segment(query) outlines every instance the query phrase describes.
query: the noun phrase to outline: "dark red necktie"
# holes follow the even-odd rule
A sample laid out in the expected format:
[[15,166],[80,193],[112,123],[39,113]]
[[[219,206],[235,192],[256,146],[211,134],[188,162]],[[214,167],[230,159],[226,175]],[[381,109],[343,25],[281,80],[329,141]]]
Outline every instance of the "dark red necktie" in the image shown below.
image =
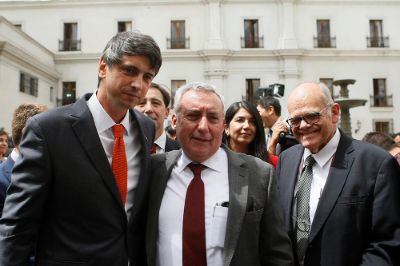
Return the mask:
[[112,127],[114,135],[114,144],[112,158],[112,168],[116,181],[118,189],[120,193],[121,199],[124,205],[126,201],[127,189],[127,161],[124,142],[123,138],[124,128],[122,124],[117,124]]
[[201,171],[206,167],[203,165],[190,163],[188,166],[194,174],[194,177],[187,188],[183,220],[183,225],[182,246],[183,252],[182,256],[183,260],[183,266],[207,266],[206,249],[205,229],[204,194],[204,184],[201,178]]
[[151,149],[151,154],[156,154],[157,146],[157,144],[153,143]]

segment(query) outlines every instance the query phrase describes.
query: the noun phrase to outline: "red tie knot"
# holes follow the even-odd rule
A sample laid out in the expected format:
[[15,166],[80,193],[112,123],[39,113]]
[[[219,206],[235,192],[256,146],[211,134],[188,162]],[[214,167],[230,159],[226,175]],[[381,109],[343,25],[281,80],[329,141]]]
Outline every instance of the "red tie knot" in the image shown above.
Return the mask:
[[200,164],[190,163],[188,166],[191,170],[196,178],[196,176],[201,176],[201,171],[205,168],[207,168],[202,164]]
[[121,124],[116,124],[112,127],[113,129],[113,133],[115,138],[119,138],[123,137],[124,130],[124,126]]

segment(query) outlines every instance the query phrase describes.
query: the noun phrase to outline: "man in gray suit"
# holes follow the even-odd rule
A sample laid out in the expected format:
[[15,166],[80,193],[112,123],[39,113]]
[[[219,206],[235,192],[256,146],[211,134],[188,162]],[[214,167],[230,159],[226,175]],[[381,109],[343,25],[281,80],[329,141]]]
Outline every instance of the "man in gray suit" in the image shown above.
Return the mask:
[[63,265],[114,266],[145,265],[144,240],[144,216],[149,182],[148,175],[150,171],[150,149],[154,136],[154,123],[141,113],[132,109],[146,93],[161,64],[161,55],[159,47],[151,37],[137,32],[123,32],[116,35],[109,41],[100,58],[98,70],[99,84],[96,93],[85,95],[74,104],[53,109],[35,116],[28,121],[20,148],[21,157],[14,166],[11,184],[8,190],[0,225],[0,266],[26,265],[29,256],[35,248],[35,265]]
[[149,266],[230,265],[274,265],[278,266],[292,265],[292,253],[289,237],[283,230],[282,216],[279,207],[277,191],[272,166],[254,157],[231,151],[221,144],[225,124],[224,117],[224,105],[221,97],[210,84],[192,83],[180,88],[175,95],[175,113],[172,118],[172,124],[176,127],[177,137],[183,149],[157,155],[152,158],[152,179],[146,235],[146,249]]

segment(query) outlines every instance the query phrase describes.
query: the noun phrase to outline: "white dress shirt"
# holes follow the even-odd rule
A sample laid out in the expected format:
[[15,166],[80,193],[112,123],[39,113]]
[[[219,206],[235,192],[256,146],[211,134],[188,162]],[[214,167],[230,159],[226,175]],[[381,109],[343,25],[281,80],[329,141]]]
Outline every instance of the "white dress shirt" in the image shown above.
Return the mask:
[[[134,203],[135,190],[138,184],[141,166],[140,164],[141,158],[141,145],[139,137],[139,132],[134,119],[131,119],[129,109],[121,122],[124,127],[124,140],[128,166],[128,187],[125,208],[128,217],[129,219]],[[87,102],[90,111],[93,117],[94,123],[106,155],[111,167],[112,159],[112,155],[114,143],[114,135],[111,127],[116,124],[104,109],[98,100],[95,93],[94,93]]]
[[[191,161],[183,152],[173,169],[164,193],[159,213],[159,225],[157,245],[157,253],[156,264],[162,266],[182,266],[182,239],[183,217],[186,193],[189,184],[193,178],[193,173],[187,166]],[[228,208],[219,206],[223,202],[229,202],[229,196],[228,163],[226,151],[220,148],[213,156],[203,163],[206,167],[201,174],[201,178],[204,183],[205,191],[205,219],[206,241],[207,265],[212,266],[223,265],[223,244],[225,237],[227,214]]]
[[154,142],[156,145],[156,154],[163,153],[165,152],[166,140],[166,134],[164,131]]
[[[318,204],[327,180],[331,164],[335,153],[337,149],[340,138],[340,133],[337,128],[335,133],[331,140],[316,154],[312,154],[310,150],[305,149],[303,156],[303,160],[302,165],[304,165],[305,160],[311,153],[314,158],[316,162],[313,167],[313,177],[311,186],[310,199],[310,222],[312,226],[312,224]],[[301,175],[302,171],[299,170],[300,174]]]

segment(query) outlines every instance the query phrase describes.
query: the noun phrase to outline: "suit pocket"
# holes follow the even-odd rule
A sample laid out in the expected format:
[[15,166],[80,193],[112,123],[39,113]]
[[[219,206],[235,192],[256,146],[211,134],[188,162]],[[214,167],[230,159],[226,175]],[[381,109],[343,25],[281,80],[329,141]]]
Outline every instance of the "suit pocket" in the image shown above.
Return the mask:
[[347,195],[349,196],[343,195],[345,196],[340,196],[338,199],[337,204],[346,205],[354,205],[365,204],[368,198],[368,195]]

